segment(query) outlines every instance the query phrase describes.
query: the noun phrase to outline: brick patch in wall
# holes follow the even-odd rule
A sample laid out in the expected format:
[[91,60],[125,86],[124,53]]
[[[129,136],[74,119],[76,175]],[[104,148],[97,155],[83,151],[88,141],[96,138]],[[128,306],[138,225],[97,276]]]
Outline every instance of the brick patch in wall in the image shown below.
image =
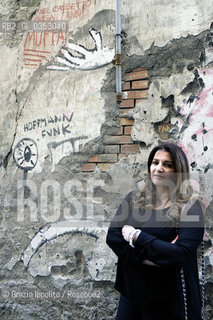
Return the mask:
[[122,100],[121,105],[120,103],[119,108],[128,108],[132,107],[133,109],[135,100],[134,99],[130,99],[128,100]]
[[124,153],[120,153],[118,157],[119,160],[126,158],[126,154]]
[[123,136],[104,136],[103,141],[104,144],[113,144],[117,145],[130,144],[135,142],[132,140],[130,134],[129,136],[125,135],[121,135]]
[[169,123],[165,123],[158,126],[158,132],[161,133],[165,132],[169,132],[171,128],[171,124]]
[[123,90],[130,90],[130,82],[125,82],[123,86]]
[[148,87],[148,80],[142,80],[140,81],[133,81],[132,84],[132,89],[147,89]]
[[159,125],[158,126],[157,130],[159,134],[159,135],[162,140],[168,140],[169,136],[169,132],[171,128],[171,123],[164,123]]
[[[130,72],[126,73],[125,78],[123,84],[122,97],[122,101],[119,105],[120,113],[120,129],[116,132],[111,135],[105,135],[102,140],[104,148],[104,153],[94,155],[89,158],[87,163],[81,164],[81,171],[89,174],[94,171],[97,166],[102,172],[106,172],[110,167],[114,163],[120,160],[125,158],[128,154],[137,153],[139,145],[133,141],[131,137],[131,132],[134,121],[133,119],[129,119],[125,117],[129,110],[133,109],[135,107],[136,103],[147,98],[148,94],[148,71],[143,68],[139,67]],[[158,129],[160,134],[167,134],[159,125]]]
[[80,171],[86,172],[90,172],[95,170],[96,164],[94,163],[86,163],[82,164],[80,168],[82,170]]
[[118,145],[106,145],[104,148],[104,152],[107,153],[113,153],[111,154],[115,153],[119,154],[120,150],[120,146]]
[[132,126],[125,126],[124,129],[124,135],[130,135],[132,130]]
[[138,91],[124,91],[122,95],[122,99],[143,99],[147,98],[148,94],[148,90],[144,90],[142,91],[136,90]]
[[99,169],[103,172],[107,171],[110,167],[112,165],[109,163],[98,163],[97,165]]
[[125,118],[120,118],[120,125],[122,126],[129,125],[133,125],[134,124],[134,120]]
[[101,154],[93,156],[89,158],[88,162],[99,163],[99,162],[102,163],[104,162],[105,163],[117,162],[117,153],[115,154]]
[[136,80],[147,79],[148,77],[148,70],[146,69],[142,69],[138,71],[136,71],[136,70],[132,72],[126,74],[125,79],[125,81],[131,81]]
[[122,145],[121,148],[121,153],[126,153],[124,154],[129,153],[134,153],[138,152],[138,145],[136,144],[132,144],[130,145]]

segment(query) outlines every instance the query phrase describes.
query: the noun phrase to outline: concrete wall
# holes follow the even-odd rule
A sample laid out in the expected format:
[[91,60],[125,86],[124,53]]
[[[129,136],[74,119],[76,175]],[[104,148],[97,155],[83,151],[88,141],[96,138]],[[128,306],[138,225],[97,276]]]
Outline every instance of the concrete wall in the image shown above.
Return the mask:
[[[147,157],[152,147],[162,141],[173,140],[183,147],[188,157],[195,186],[203,194],[207,212],[207,225],[205,234],[206,290],[206,319],[212,319],[212,298],[210,294],[212,279],[212,241],[213,185],[211,176],[213,172],[212,150],[213,82],[213,15],[210,1],[175,0],[121,1],[122,37],[122,78],[123,92],[121,104],[116,105],[115,84],[115,67],[112,60],[115,54],[115,1],[86,0],[82,1],[50,1],[0,0],[1,24],[1,49],[0,64],[1,68],[0,151],[1,196],[0,231],[1,264],[0,273],[1,319],[114,319],[118,295],[113,289],[117,259],[105,243],[106,230],[122,197],[143,178]],[[15,21],[23,21],[18,27],[20,32],[13,30]],[[45,22],[51,22],[51,29],[37,30],[41,26],[45,29]],[[60,23],[62,30],[56,32],[54,22]],[[28,24],[34,20],[34,31]]]

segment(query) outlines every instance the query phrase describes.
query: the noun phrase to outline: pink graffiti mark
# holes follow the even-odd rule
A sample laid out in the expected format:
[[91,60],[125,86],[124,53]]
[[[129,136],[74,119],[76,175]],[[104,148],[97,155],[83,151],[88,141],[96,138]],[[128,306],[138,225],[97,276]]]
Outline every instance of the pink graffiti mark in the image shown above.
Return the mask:
[[209,111],[206,115],[208,117],[213,117],[213,109]]
[[[206,117],[213,117],[213,112],[212,105],[210,105],[208,99],[213,90],[213,88],[209,88],[204,91],[201,91],[196,100],[191,105],[191,107],[188,114],[189,118],[189,122],[190,124],[202,114],[204,115],[204,113]],[[185,106],[189,104],[189,102],[185,102],[182,106],[180,111],[179,113],[184,116],[188,115],[186,114],[185,114],[184,110]],[[206,109],[211,109],[207,111]]]
[[179,140],[178,145],[181,149],[182,149],[185,154],[188,154],[188,150],[189,151],[185,145],[181,142]]
[[203,133],[203,129],[205,128],[201,127],[199,128],[198,129],[198,130],[194,132],[194,134],[198,135]]
[[199,99],[195,101],[194,105],[197,106],[198,106],[200,107],[193,112],[196,115],[200,110],[200,108],[205,107],[206,107],[207,99],[209,96],[209,92],[210,94],[212,90],[213,92],[213,88],[208,88],[210,89],[206,89],[202,91],[201,91],[198,97]]
[[199,70],[199,74],[204,76],[211,75],[212,75],[212,69],[201,69],[203,70]]
[[[213,95],[213,68],[208,70],[199,70],[199,73],[203,80],[204,86],[196,97],[192,96],[184,100],[179,112],[183,117],[183,126],[179,120],[180,138],[179,147],[180,145],[185,153],[186,153],[190,164],[194,163],[197,169],[203,169],[208,171],[208,166],[211,162],[211,144],[213,129],[212,123],[213,111],[213,105],[212,101]],[[183,127],[186,120],[189,125]]]

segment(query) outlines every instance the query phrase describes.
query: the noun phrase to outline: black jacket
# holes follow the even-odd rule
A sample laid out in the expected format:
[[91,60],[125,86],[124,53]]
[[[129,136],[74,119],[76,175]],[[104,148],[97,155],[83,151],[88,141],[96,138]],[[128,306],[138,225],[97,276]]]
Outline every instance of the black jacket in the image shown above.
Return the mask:
[[[158,210],[151,210],[147,216],[144,210],[135,208],[132,201],[133,192],[130,192],[120,205],[108,231],[106,242],[118,257],[117,270],[115,288],[116,289],[144,312],[151,310],[154,308],[170,310],[176,316],[184,317],[184,313],[183,290],[181,282],[180,270],[183,268],[186,288],[188,320],[201,320],[201,304],[197,262],[197,249],[203,237],[204,230],[203,211],[199,202],[190,202],[183,214],[181,214],[181,220],[177,229],[168,217],[166,213],[168,209]],[[142,231],[134,244],[136,248],[132,248],[123,238],[121,231],[123,225],[128,224],[141,229]],[[143,259],[148,259],[159,266],[149,266],[142,263]],[[178,234],[178,239],[174,245],[170,242],[175,239]]]

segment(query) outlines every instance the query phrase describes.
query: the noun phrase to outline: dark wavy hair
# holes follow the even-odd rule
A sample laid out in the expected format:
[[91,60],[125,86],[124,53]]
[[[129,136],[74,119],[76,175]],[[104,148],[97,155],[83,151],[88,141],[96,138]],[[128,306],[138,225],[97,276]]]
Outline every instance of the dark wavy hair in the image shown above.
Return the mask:
[[169,209],[167,213],[168,217],[176,223],[179,221],[180,213],[184,205],[188,201],[195,197],[199,197],[195,193],[191,185],[190,180],[189,165],[188,160],[185,154],[181,148],[176,144],[172,142],[167,142],[157,146],[152,149],[148,158],[147,167],[147,173],[144,185],[142,187],[136,194],[134,198],[134,205],[138,207],[148,208],[152,208],[154,206],[156,199],[156,188],[151,179],[150,174],[150,168],[154,157],[157,151],[162,150],[170,153],[172,159],[174,170],[175,177],[175,181],[174,188],[172,188],[170,195],[170,199],[173,204]]

